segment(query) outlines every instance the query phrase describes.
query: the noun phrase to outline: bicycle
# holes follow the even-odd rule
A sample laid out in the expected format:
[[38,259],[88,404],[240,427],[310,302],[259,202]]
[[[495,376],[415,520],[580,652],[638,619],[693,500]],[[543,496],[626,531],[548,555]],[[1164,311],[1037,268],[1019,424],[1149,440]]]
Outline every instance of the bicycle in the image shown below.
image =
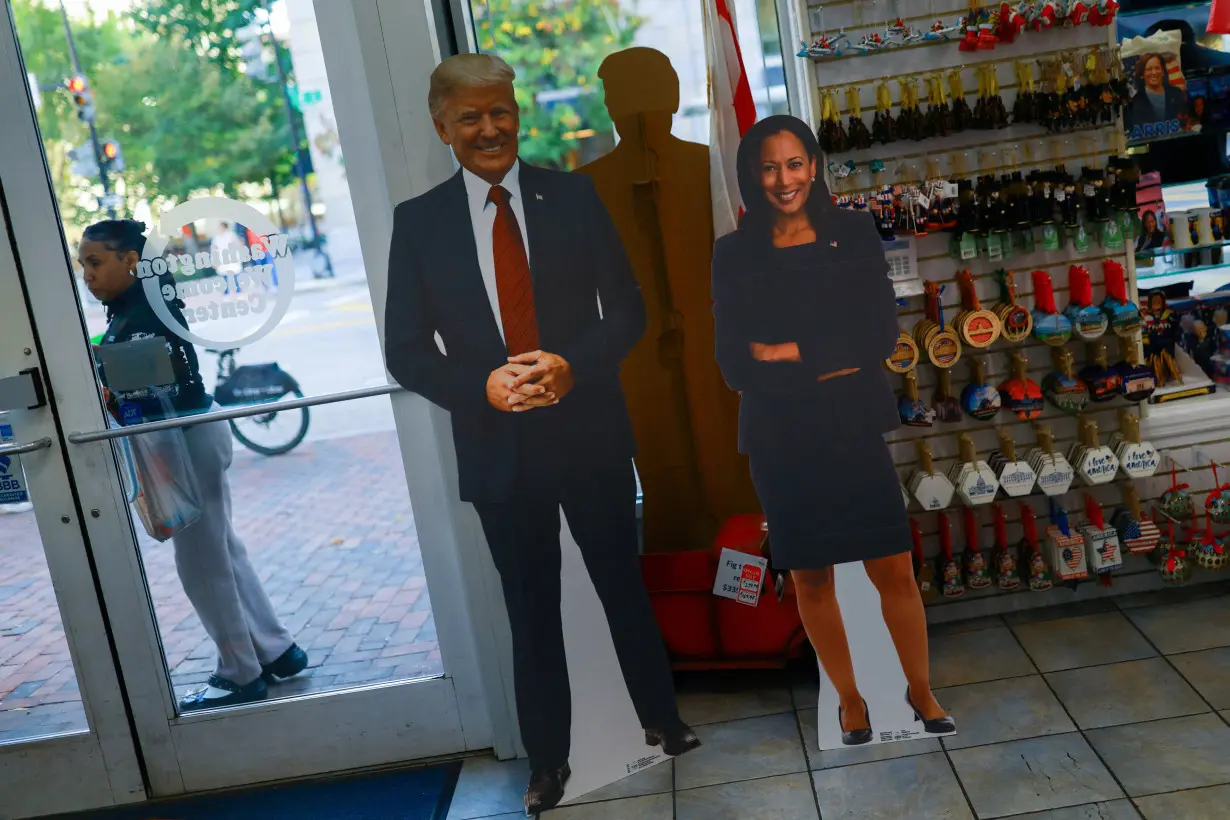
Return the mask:
[[[292,396],[299,398],[304,396],[296,380],[274,363],[239,366],[236,361],[236,349],[214,350],[210,349],[206,351],[218,356],[218,367],[214,399],[220,406],[239,406],[273,402]],[[280,455],[291,451],[305,439],[310,423],[310,415],[307,407],[292,410],[275,411],[228,421],[232,432],[239,442],[252,451],[268,456]],[[253,437],[272,431],[279,421],[284,423],[285,433],[274,437],[272,443],[263,443]]]

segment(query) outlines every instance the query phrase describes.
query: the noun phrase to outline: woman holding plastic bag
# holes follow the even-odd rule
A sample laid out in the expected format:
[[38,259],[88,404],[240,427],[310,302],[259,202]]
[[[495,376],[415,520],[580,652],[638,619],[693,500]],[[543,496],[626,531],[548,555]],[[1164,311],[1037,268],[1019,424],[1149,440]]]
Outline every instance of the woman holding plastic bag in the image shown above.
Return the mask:
[[[280,622],[232,524],[230,491],[226,473],[232,461],[232,438],[226,422],[207,422],[181,429],[144,433],[130,437],[138,481],[137,507],[144,526],[153,538],[173,541],[177,571],[185,592],[219,653],[217,668],[206,686],[187,694],[179,704],[182,712],[242,704],[266,699],[269,683],[298,674],[307,666],[307,656]],[[200,413],[214,406],[205,390],[194,348],[168,330],[156,316],[135,273],[145,242],[145,224],[132,220],[107,220],[90,225],[84,232],[78,256],[87,289],[105,305],[108,327],[96,349],[98,370],[111,414],[121,426]],[[174,374],[165,384],[134,385],[130,373],[120,372],[124,348],[105,349],[110,345],[128,345],[148,339],[163,339],[169,361],[151,362],[146,350],[141,370]],[[181,300],[166,303],[176,320],[184,324]],[[173,277],[165,275],[158,285],[175,287]],[[105,365],[109,360],[114,371],[109,378]]]

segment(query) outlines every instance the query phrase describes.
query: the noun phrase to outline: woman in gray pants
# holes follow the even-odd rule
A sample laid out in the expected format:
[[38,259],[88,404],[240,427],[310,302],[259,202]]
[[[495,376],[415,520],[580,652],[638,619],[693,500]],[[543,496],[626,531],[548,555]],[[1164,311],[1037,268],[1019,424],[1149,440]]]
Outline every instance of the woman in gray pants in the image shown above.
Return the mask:
[[[280,622],[232,524],[230,492],[226,472],[232,462],[232,439],[226,422],[207,422],[183,429],[189,457],[200,491],[201,518],[173,536],[176,567],[185,592],[219,653],[218,664],[207,685],[186,695],[179,705],[183,712],[243,704],[267,698],[268,684],[297,674],[307,667],[308,657]],[[100,345],[120,344],[142,339],[164,339],[175,377],[173,383],[132,389],[129,385],[110,386],[101,363],[97,371],[106,391],[108,408],[123,425],[206,412],[213,406],[212,398],[205,392],[194,348],[165,327],[153,310],[135,274],[145,242],[145,224],[132,220],[105,220],[85,229],[78,256],[87,289],[104,304],[109,325]],[[173,317],[183,325],[183,303],[176,299],[166,303]],[[167,273],[160,285],[175,283]]]

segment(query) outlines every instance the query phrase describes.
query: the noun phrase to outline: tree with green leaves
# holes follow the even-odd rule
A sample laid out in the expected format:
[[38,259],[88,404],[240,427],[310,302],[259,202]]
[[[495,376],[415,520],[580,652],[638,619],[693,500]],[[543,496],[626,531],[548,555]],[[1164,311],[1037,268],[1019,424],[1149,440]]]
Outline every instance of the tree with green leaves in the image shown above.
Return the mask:
[[601,62],[610,54],[634,45],[634,36],[645,20],[625,10],[618,0],[472,0],[479,49],[503,57],[517,72],[516,95],[521,111],[521,157],[534,164],[570,170],[577,166],[581,140],[588,134],[609,135],[614,129],[605,107],[597,74]]

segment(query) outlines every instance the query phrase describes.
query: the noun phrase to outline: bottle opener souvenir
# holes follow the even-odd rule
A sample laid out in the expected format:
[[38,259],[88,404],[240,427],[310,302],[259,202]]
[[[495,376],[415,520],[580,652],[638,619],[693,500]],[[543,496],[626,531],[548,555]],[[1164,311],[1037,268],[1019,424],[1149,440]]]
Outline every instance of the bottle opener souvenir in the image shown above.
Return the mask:
[[961,421],[962,417],[961,404],[951,393],[951,376],[949,370],[937,370],[937,386],[933,399],[933,408],[937,421],[944,423],[953,423]]
[[960,460],[952,467],[949,477],[956,490],[958,498],[967,506],[977,506],[993,502],[998,489],[998,482],[994,472],[986,462],[978,459],[974,441],[968,433],[963,433],[958,437],[959,443]]
[[961,407],[971,417],[980,421],[986,421],[992,419],[1000,410],[1003,403],[999,391],[986,382],[983,359],[970,359],[971,376],[972,380],[962,391],[961,398]]
[[1109,401],[1120,395],[1123,387],[1122,378],[1118,370],[1109,368],[1105,343],[1095,342],[1088,345],[1088,363],[1079,373],[1080,379],[1086,384],[1090,401],[1097,403]]
[[1020,587],[1021,583],[1017,557],[1009,548],[1007,538],[1007,527],[1006,516],[1003,509],[999,504],[995,504],[992,509],[993,513],[995,540],[996,544],[995,553],[995,573],[998,586],[1001,590],[1008,591],[1014,590]]
[[1175,522],[1170,520],[1167,529],[1168,537],[1159,544],[1159,553],[1160,559],[1158,567],[1159,574],[1163,582],[1168,585],[1182,586],[1190,579],[1193,573],[1192,564],[1188,559],[1186,546],[1176,541]]
[[943,510],[951,505],[955,489],[948,477],[935,471],[930,446],[925,440],[919,439],[916,444],[920,467],[911,480],[910,492],[924,510],[930,511]]
[[1120,466],[1119,460],[1110,448],[1099,443],[1098,428],[1095,420],[1085,419],[1080,424],[1080,441],[1074,445],[1068,457],[1070,463],[1074,465],[1078,476],[1083,483],[1090,486],[1095,486],[1113,481]]
[[1111,332],[1122,337],[1133,337],[1140,331],[1142,320],[1139,307],[1128,299],[1123,266],[1112,258],[1103,259],[1103,275],[1107,294],[1101,305],[1102,311],[1108,315]]
[[1030,590],[1037,592],[1049,590],[1053,585],[1053,579],[1039,542],[1034,511],[1028,504],[1022,503],[1020,509],[1023,537],[1020,547],[1020,565],[1028,569]]
[[989,464],[995,472],[1001,489],[1010,497],[1022,497],[1031,494],[1036,483],[1037,476],[1032,466],[1026,461],[1018,461],[1016,447],[1009,430],[1001,428],[999,432],[1000,448],[992,453],[989,459]]
[[1215,536],[1211,519],[1206,511],[1206,526],[1193,539],[1193,549],[1195,562],[1203,569],[1211,571],[1217,571],[1225,569],[1230,560],[1230,555],[1222,541]]
[[1120,463],[1120,470],[1128,479],[1138,479],[1154,476],[1160,464],[1160,455],[1151,443],[1140,441],[1139,418],[1124,408],[1119,412],[1120,430],[1111,439],[1110,446]]
[[1108,575],[1122,568],[1123,560],[1117,529],[1106,525],[1102,508],[1091,495],[1085,494],[1085,503],[1087,523],[1079,529],[1084,541],[1083,547],[1087,558],[1089,571],[1095,575]]
[[1161,539],[1161,532],[1155,523],[1142,515],[1138,492],[1131,483],[1123,485],[1124,507],[1120,508],[1112,518],[1112,525],[1116,527],[1123,550],[1131,554],[1146,555],[1155,551]]
[[915,371],[909,371],[903,376],[904,390],[902,395],[898,397],[898,407],[899,417],[904,425],[917,427],[931,427],[935,419],[935,411],[920,399]]
[[1049,497],[1061,496],[1069,490],[1075,479],[1075,471],[1065,456],[1054,451],[1053,436],[1049,428],[1039,425],[1036,430],[1039,447],[1031,453],[1030,462],[1038,477],[1037,484],[1040,490]]
[[1000,337],[1002,326],[999,316],[992,311],[981,307],[970,271],[966,269],[959,272],[956,277],[961,291],[963,310],[957,316],[954,323],[964,344],[977,349],[989,348]]
[[1051,522],[1046,531],[1047,544],[1050,557],[1050,565],[1061,582],[1071,582],[1088,578],[1088,571],[1084,548],[1084,537],[1071,528],[1066,511],[1052,499],[1049,503],[1051,512],[1050,517]]
[[1018,302],[1012,273],[1001,268],[996,274],[1000,286],[1001,302],[995,311],[1001,322],[1001,337],[1010,342],[1017,343],[1028,338],[1033,328],[1033,320],[1031,312]]
[[924,283],[925,303],[925,318],[914,327],[914,338],[931,363],[939,369],[950,369],[960,359],[962,348],[957,334],[945,324],[940,300],[943,288],[936,283],[931,281]]
[[1122,395],[1129,402],[1138,403],[1146,400],[1155,392],[1157,385],[1156,376],[1153,369],[1141,363],[1139,344],[1135,337],[1122,337],[1120,341],[1124,360],[1115,365],[1115,369],[1119,375],[1122,387]]
[[1041,387],[1027,376],[1028,363],[1023,353],[1017,351],[1012,358],[1012,376],[1000,385],[999,390],[1004,406],[1022,420],[1032,420],[1041,415],[1044,409],[1044,401]]
[[1031,274],[1034,288],[1035,308],[1032,315],[1033,321],[1033,331],[1035,338],[1049,345],[1061,346],[1072,337],[1072,327],[1068,318],[1058,311],[1055,301],[1052,279],[1045,271],[1036,270]]
[[941,550],[937,558],[937,573],[941,580],[942,595],[946,598],[962,597],[966,591],[962,581],[962,573],[961,566],[954,557],[952,547],[951,524],[946,513],[941,512],[938,516],[939,535]]
[[908,334],[901,332],[898,337],[893,353],[885,361],[885,365],[892,373],[903,374],[914,369],[918,362],[920,353],[918,346],[914,339]]
[[1092,304],[1092,283],[1089,271],[1082,266],[1073,265],[1069,271],[1069,279],[1070,301],[1064,313],[1070,322],[1075,336],[1086,341],[1096,340],[1105,334],[1109,325],[1109,316],[1100,308]]
[[964,512],[964,527],[966,542],[966,549],[963,555],[963,565],[965,576],[965,585],[972,590],[980,590],[991,586],[992,580],[985,554],[979,549],[979,532],[981,528],[973,508],[967,508]]
[[1190,485],[1185,483],[1178,483],[1176,469],[1177,462],[1172,455],[1167,454],[1171,464],[1172,484],[1162,495],[1160,501],[1160,508],[1165,515],[1176,520],[1185,520],[1193,514],[1194,508],[1194,503],[1190,490]]
[[1084,410],[1088,402],[1087,385],[1074,375],[1073,355],[1067,348],[1052,348],[1052,358],[1056,369],[1045,377],[1042,383],[1042,392],[1051,405],[1065,413],[1076,414]]
[[918,523],[911,517],[909,523],[913,546],[912,551],[917,584],[924,604],[930,603],[939,598],[940,590],[935,581],[936,577],[935,568],[924,558],[921,532]]

